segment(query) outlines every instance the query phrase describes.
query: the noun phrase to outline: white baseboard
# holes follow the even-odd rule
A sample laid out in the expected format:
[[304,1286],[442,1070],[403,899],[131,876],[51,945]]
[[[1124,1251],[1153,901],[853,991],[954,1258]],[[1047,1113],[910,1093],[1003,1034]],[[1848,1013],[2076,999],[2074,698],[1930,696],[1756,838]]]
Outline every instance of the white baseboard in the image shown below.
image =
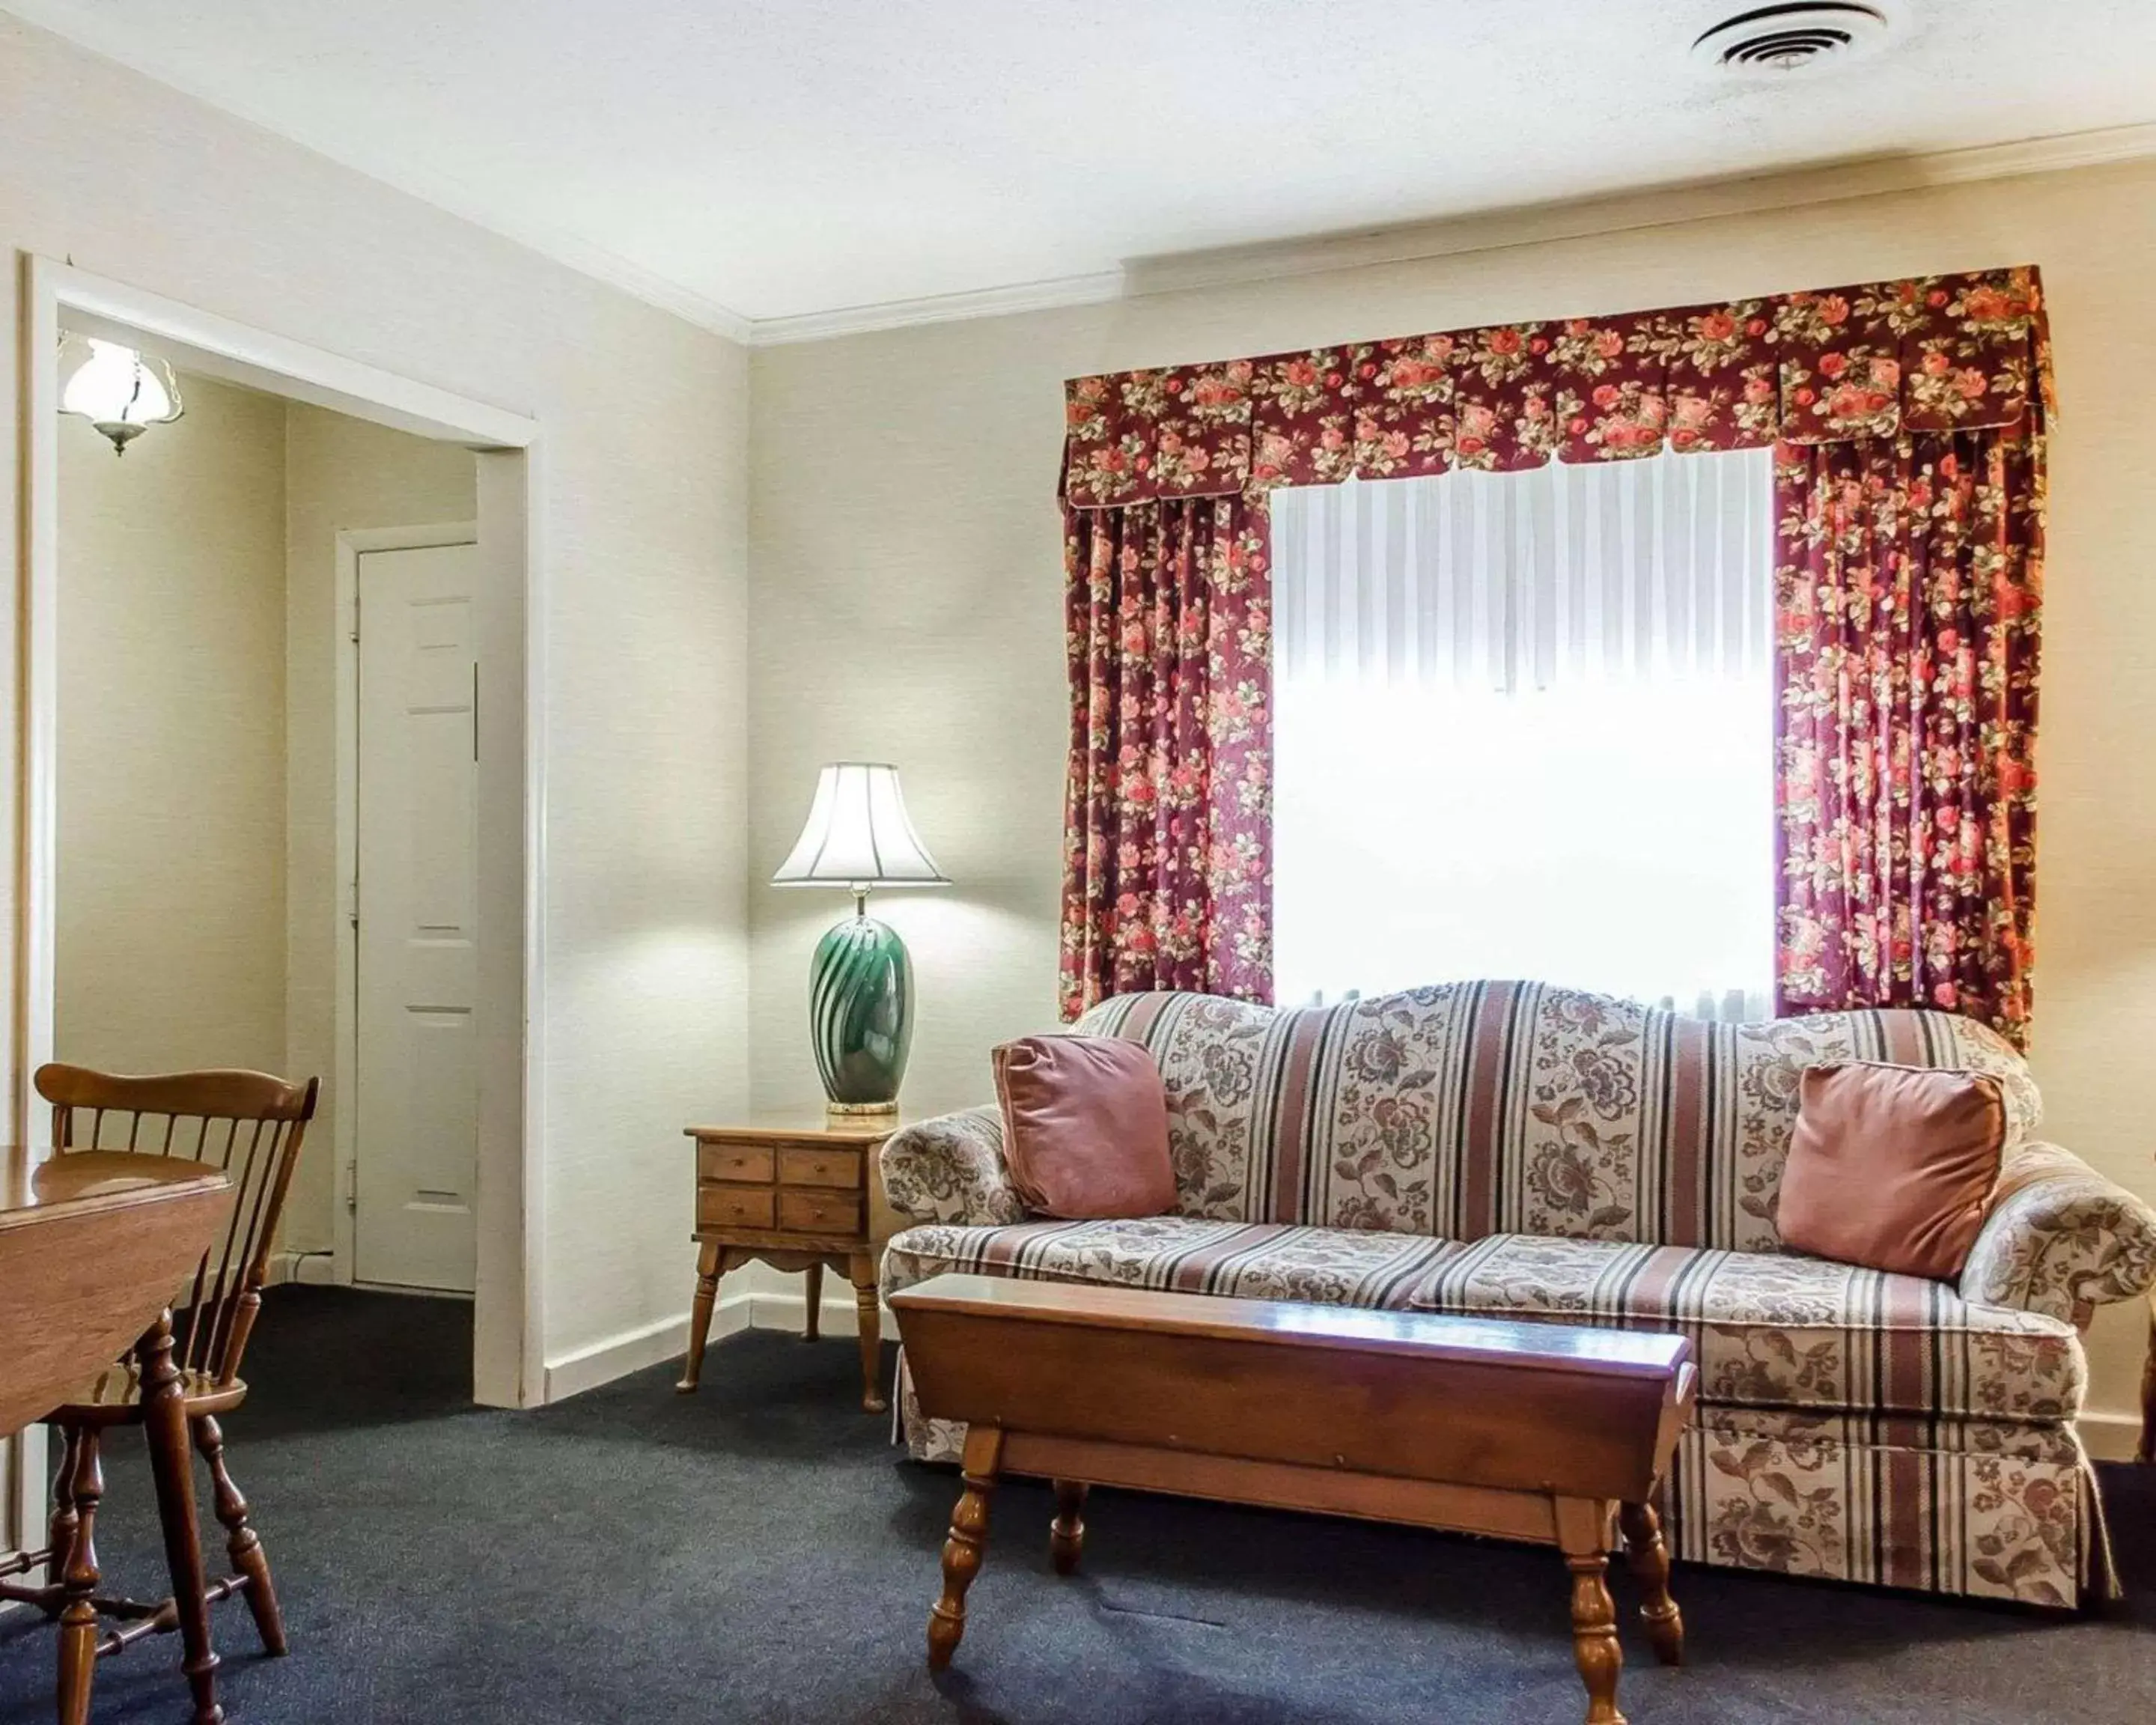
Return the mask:
[[[757,1290],[752,1295],[751,1327],[801,1333],[805,1330],[807,1303],[804,1289]],[[850,1286],[841,1281],[834,1295],[828,1277],[819,1307],[819,1332],[825,1336],[857,1337],[859,1332],[859,1312]],[[887,1339],[896,1337],[895,1323],[889,1311],[879,1306],[881,1334]]]
[[[542,1400],[550,1404],[685,1354],[690,1317],[684,1312],[598,1342],[547,1364]],[[721,1289],[709,1334],[712,1344],[751,1328],[801,1333],[805,1327],[806,1301],[803,1281],[790,1275],[783,1279],[757,1266],[735,1274]],[[854,1337],[859,1333],[859,1314],[850,1285],[827,1273],[820,1309],[820,1333],[829,1337]],[[880,1311],[883,1335],[893,1337],[896,1329],[887,1311]]]
[[2103,1461],[2133,1461],[2142,1430],[2139,1415],[2120,1413],[2087,1412],[2080,1416],[2076,1425],[2084,1445],[2093,1458]]
[[[603,1340],[546,1363],[541,1400],[552,1403],[686,1353],[689,1318],[685,1312]],[[709,1337],[713,1343],[752,1327],[755,1291],[746,1286],[737,1291],[723,1290],[714,1310]]]
[[336,1286],[333,1254],[327,1251],[310,1251],[280,1250],[272,1253],[266,1266],[265,1286],[295,1284],[311,1286]]

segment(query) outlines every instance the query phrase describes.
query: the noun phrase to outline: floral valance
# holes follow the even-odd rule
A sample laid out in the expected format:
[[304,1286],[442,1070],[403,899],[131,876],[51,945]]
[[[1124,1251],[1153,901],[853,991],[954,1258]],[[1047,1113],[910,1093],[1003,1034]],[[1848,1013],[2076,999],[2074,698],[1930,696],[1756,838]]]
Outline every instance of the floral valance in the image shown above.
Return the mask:
[[2049,391],[2049,350],[2038,270],[2025,265],[1595,318],[1502,325],[1199,365],[1077,378],[1067,383],[1064,499],[1080,508],[1367,478],[1418,476],[1463,467],[1498,470],[1680,451],[1710,451],[2039,423]]

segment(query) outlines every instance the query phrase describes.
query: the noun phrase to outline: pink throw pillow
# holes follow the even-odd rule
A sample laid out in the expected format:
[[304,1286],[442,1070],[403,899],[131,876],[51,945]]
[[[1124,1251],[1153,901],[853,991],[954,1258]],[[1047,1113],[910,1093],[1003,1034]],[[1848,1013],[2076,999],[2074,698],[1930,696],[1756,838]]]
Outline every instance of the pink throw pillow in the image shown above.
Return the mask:
[[1111,1037],[1057,1035],[1026,1038],[996,1047],[992,1059],[1005,1129],[1005,1156],[1014,1186],[1029,1211],[1049,1217],[1073,1219],[1147,1217],[1173,1209],[1177,1198],[1169,1149],[1164,1085],[1153,1056],[1141,1044]]
[[1999,1173],[2006,1132],[2001,1085],[1989,1075],[1854,1061],[1809,1067],[1801,1074],[1799,1116],[1781,1185],[1776,1224],[1784,1243],[1800,1250],[1869,1268],[1944,1281],[1958,1277],[1975,1241]]

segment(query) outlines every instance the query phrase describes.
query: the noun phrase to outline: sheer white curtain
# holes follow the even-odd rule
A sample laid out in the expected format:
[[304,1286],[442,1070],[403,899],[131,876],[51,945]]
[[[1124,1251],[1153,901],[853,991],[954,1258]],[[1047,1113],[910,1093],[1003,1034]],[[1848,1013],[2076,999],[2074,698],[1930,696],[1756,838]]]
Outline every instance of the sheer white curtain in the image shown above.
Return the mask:
[[1276,921],[1277,998],[1289,1003],[1471,977],[1522,977],[1596,989],[1725,1018],[1767,1016],[1772,972],[1771,451],[1650,459],[1284,490],[1272,496],[1276,642]]

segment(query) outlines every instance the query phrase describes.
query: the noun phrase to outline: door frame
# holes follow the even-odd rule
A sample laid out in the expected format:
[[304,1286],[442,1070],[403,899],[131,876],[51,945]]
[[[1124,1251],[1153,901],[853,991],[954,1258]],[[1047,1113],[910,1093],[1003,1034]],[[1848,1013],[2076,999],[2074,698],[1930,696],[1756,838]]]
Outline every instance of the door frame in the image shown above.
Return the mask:
[[[474,1399],[490,1406],[522,1407],[543,1400],[543,1046],[546,760],[544,622],[547,572],[542,536],[545,451],[539,421],[29,253],[21,254],[21,547],[18,595],[21,733],[13,1130],[33,1144],[30,1072],[53,1055],[54,1008],[59,540],[59,341],[61,328],[112,336],[192,371],[475,451],[482,647],[504,697],[485,702],[480,724],[478,883],[483,916],[520,935],[485,943],[481,952],[477,1274],[474,1351]],[[16,1467],[17,1509],[37,1525],[42,1472],[33,1436]]]
[[[335,535],[336,794],[334,851],[337,884],[334,947],[336,956],[334,981],[333,1139],[336,1162],[331,1276],[338,1285],[356,1285],[356,1211],[358,1155],[358,930],[354,890],[358,875],[359,818],[358,781],[360,643],[360,576],[362,557],[373,552],[478,544],[478,523],[467,521],[426,526],[338,530]],[[490,931],[480,923],[482,963]]]

